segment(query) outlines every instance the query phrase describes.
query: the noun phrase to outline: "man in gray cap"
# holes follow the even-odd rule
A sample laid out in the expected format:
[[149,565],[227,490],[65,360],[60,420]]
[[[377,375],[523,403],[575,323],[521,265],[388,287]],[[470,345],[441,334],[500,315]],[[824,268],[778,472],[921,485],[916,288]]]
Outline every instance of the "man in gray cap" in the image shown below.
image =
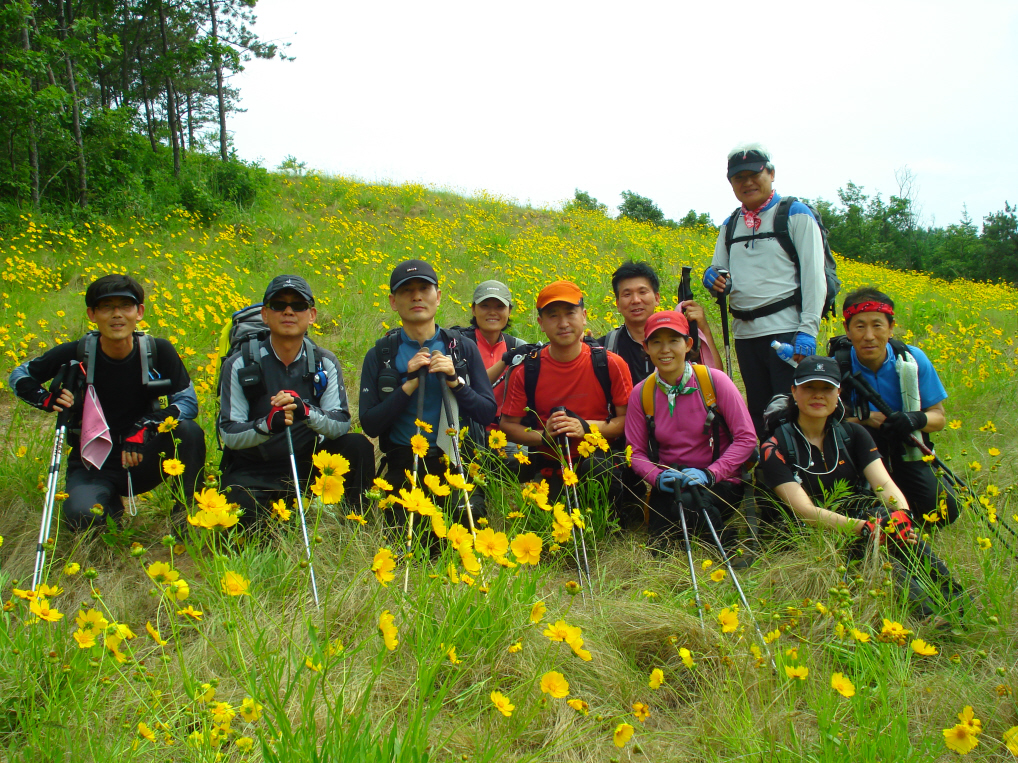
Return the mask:
[[351,418],[341,367],[335,355],[312,342],[306,332],[317,316],[311,288],[301,276],[283,275],[273,278],[266,290],[260,315],[268,330],[225,360],[222,370],[221,408],[219,426],[224,448],[222,485],[231,488],[229,498],[243,508],[242,522],[247,526],[272,502],[292,492],[292,474],[285,434],[289,426],[301,483],[309,478],[315,450],[341,454],[350,462],[350,471],[346,476],[345,500],[356,504],[374,476],[374,450],[366,436],[349,432]]

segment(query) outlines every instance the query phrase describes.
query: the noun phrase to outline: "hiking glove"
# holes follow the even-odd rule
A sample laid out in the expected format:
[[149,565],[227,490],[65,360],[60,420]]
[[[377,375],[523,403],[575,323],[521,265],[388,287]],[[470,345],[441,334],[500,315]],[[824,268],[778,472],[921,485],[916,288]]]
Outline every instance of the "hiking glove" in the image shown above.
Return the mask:
[[816,341],[814,337],[802,332],[798,332],[795,337],[794,344],[794,353],[804,357],[816,354]]
[[[146,413],[138,419],[132,426],[124,440],[123,451],[129,453],[141,453],[148,441],[158,433],[158,426],[169,416],[173,415],[169,408]],[[179,417],[179,411],[174,407],[173,411],[177,413]]]
[[675,489],[676,482],[680,482],[682,477],[681,473],[673,469],[667,469],[658,476],[656,485],[658,489],[664,492],[673,493]]
[[510,349],[503,353],[501,359],[503,363],[510,367],[514,365],[514,361],[516,357],[522,358],[535,350],[538,350],[543,346],[539,343],[522,345],[514,349]]
[[266,416],[265,423],[265,427],[270,434],[278,434],[284,432],[286,428],[286,423],[285,416],[286,412],[284,408],[280,406],[273,406]]
[[293,412],[293,421],[295,422],[306,419],[310,416],[310,406],[302,399],[298,393],[292,390],[282,390],[293,397],[296,408]]
[[890,542],[901,547],[908,545],[907,537],[912,529],[912,520],[905,511],[897,510],[889,514],[884,509],[880,515],[865,523],[861,533],[862,537],[867,540],[880,528],[881,532],[880,538],[882,543]]
[[881,426],[882,430],[902,440],[907,440],[916,430],[920,430],[928,424],[928,418],[926,414],[920,411],[908,412],[896,411],[887,418]]
[[713,476],[709,471],[693,468],[685,468],[679,474],[679,479],[680,483],[683,488],[702,485],[705,486],[710,486],[714,484],[714,480]]
[[[717,294],[713,290],[714,282],[722,276],[712,264],[704,273],[703,280],[703,284],[707,290],[713,294]],[[721,293],[726,295],[730,293],[732,289],[732,279],[730,273],[725,276],[726,281],[724,289]]]

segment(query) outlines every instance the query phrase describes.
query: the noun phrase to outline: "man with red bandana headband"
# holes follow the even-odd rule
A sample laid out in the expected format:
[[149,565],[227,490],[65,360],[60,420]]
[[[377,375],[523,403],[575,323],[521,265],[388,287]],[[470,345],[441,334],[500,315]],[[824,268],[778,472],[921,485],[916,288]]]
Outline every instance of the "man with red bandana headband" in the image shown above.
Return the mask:
[[905,496],[916,521],[934,526],[952,523],[959,514],[958,501],[951,487],[938,479],[931,464],[924,462],[918,449],[907,444],[912,436],[922,439],[927,446],[932,446],[928,433],[942,430],[946,424],[944,402],[947,394],[933,366],[921,350],[894,338],[894,302],[888,295],[868,286],[846,295],[843,306],[845,332],[852,347],[842,337],[831,341],[833,353],[838,359],[843,375],[860,373],[895,413],[886,416],[864,400],[847,384],[842,386],[842,399],[848,411],[847,421],[856,421],[868,427],[890,474]]
[[[729,154],[727,177],[742,207],[721,225],[711,266],[704,272],[703,285],[717,294],[728,293],[736,355],[746,390],[748,407],[758,435],[764,438],[763,411],[773,396],[790,390],[794,368],[779,358],[770,345],[774,340],[794,346],[794,360],[816,353],[816,338],[827,291],[824,269],[824,245],[817,222],[807,205],[795,199],[788,208],[787,234],[798,256],[799,267],[777,237],[775,222],[781,198],[773,189],[775,170],[769,152],[757,143],[739,146]],[[726,234],[731,225],[733,235],[728,248]]]

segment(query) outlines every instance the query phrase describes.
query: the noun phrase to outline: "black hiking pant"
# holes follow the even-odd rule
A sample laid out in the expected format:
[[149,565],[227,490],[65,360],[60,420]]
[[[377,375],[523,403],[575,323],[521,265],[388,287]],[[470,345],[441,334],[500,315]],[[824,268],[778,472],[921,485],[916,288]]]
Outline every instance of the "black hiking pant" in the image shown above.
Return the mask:
[[744,493],[744,487],[742,483],[720,482],[709,488],[701,487],[670,493],[653,488],[648,501],[650,509],[649,532],[651,544],[658,546],[683,541],[679,504],[680,500],[690,538],[699,540],[714,548],[714,542],[707,524],[708,516],[726,550],[733,528],[727,528]]
[[[129,484],[135,495],[148,492],[170,478],[162,469],[162,460],[176,457],[185,466],[181,478],[185,497],[189,503],[196,489],[202,484],[206,453],[205,436],[199,425],[194,420],[180,419],[174,431],[151,436],[142,452],[142,462],[128,471],[122,467],[122,448],[115,445],[100,470],[88,467],[80,460],[80,452],[75,448],[68,461],[66,477],[66,491],[69,497],[63,502],[62,512],[65,524],[72,531],[86,529],[94,524],[105,525],[105,516],[119,518],[125,509],[121,498],[128,495]],[[91,511],[97,505],[103,509],[100,515]],[[181,442],[174,450],[173,437]],[[178,502],[175,511],[184,509]]]
[[770,345],[773,340],[790,344],[794,343],[795,332],[788,332],[747,339],[736,339],[734,343],[740,371],[745,387],[748,407],[758,438],[762,442],[767,439],[763,425],[763,412],[774,395],[790,393],[795,369],[791,365],[780,359]]
[[[292,502],[295,496],[292,467],[288,455],[269,463],[237,458],[231,450],[224,449],[221,484],[224,490],[229,489],[228,500],[239,504],[243,512],[240,518],[240,525],[250,528],[257,521],[269,517],[271,503],[281,499],[287,501],[287,508],[293,508]],[[350,470],[344,477],[344,499],[355,510],[359,509],[364,491],[370,486],[374,477],[374,448],[370,440],[361,433],[349,433],[334,439],[326,439],[317,446],[317,450],[341,455],[350,462]],[[315,449],[313,440],[311,446],[294,452],[301,485],[306,485],[315,471],[312,460]]]
[[[955,490],[948,482],[937,477],[932,464],[921,461],[905,461],[901,444],[877,440],[877,445],[891,478],[904,494],[914,520],[918,524],[929,528],[942,526],[953,523],[960,515],[960,506]],[[932,515],[935,511],[942,516],[936,523],[925,522],[923,514]],[[943,497],[946,509],[946,518],[940,510],[940,501]]]

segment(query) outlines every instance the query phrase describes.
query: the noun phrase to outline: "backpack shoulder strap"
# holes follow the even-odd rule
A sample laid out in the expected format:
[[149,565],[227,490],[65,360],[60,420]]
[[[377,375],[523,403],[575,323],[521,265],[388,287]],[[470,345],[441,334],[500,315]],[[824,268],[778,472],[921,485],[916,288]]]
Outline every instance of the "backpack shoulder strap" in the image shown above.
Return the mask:
[[618,342],[622,327],[617,327],[608,332],[606,337],[604,347],[609,352],[617,353]]
[[160,378],[157,367],[158,359],[158,353],[156,343],[154,337],[146,333],[140,332],[134,332],[135,339],[138,343],[141,362],[141,370],[142,384],[147,385],[154,379]]
[[833,427],[836,445],[845,453],[845,458],[847,462],[857,473],[857,479],[861,484],[865,484],[865,478],[862,474],[856,467],[851,451],[853,439],[849,429],[841,422],[836,422]]
[[896,356],[905,355],[912,357],[912,354],[905,343],[894,337],[889,339],[889,343]]
[[378,373],[375,380],[380,399],[383,399],[393,392],[400,384],[400,375],[395,366],[400,340],[399,333],[402,328],[398,327],[390,330],[384,335],[376,340],[375,349],[378,362]]
[[607,355],[607,350],[599,345],[591,344],[590,346],[593,369],[602,389],[607,406],[607,415],[606,422],[611,420],[615,415],[615,407],[612,398],[612,385],[611,381]]
[[741,212],[741,206],[734,210],[728,220],[728,224],[726,225],[725,240],[726,250],[730,253],[735,236],[735,231]]
[[656,438],[655,403],[655,395],[657,384],[657,374],[655,370],[644,380],[641,392],[641,399],[642,407],[645,417],[648,445],[648,455],[651,462],[656,464],[659,460],[659,444]]
[[706,411],[704,427],[704,434],[710,432],[710,442],[712,449],[713,461],[717,461],[720,456],[720,425],[723,419],[717,405],[717,398],[709,367],[703,364],[693,363],[692,366],[701,398]]
[[77,361],[84,366],[86,370],[86,384],[89,385],[93,384],[94,376],[94,359],[97,353],[99,335],[99,331],[90,331],[78,341],[77,350]]
[[779,202],[776,209],[773,224],[774,235],[778,242],[791,259],[796,269],[797,279],[800,271],[800,266],[798,253],[789,231],[789,218],[790,208],[798,199],[792,196],[783,196]]
[[526,405],[529,410],[536,410],[535,404],[536,392],[541,363],[541,348],[534,352],[528,353],[522,362],[524,377],[524,385],[526,400]]
[[798,470],[802,468],[800,463],[801,459],[798,444],[792,433],[792,425],[789,423],[784,423],[775,430],[774,435],[778,443],[788,460],[789,465],[799,480]]

